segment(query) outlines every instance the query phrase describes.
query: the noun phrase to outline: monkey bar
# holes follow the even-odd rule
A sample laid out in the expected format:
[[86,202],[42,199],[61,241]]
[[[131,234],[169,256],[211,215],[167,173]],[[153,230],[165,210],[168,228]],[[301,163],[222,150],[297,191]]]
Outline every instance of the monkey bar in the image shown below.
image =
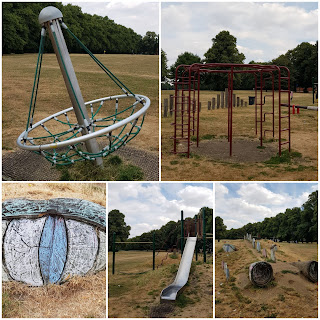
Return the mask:
[[[287,67],[272,65],[246,64],[218,63],[208,63],[204,64],[196,63],[191,65],[179,65],[176,69],[175,79],[174,114],[174,122],[171,124],[174,126],[173,145],[173,154],[181,153],[190,156],[191,136],[195,136],[197,147],[199,146],[199,136],[200,94],[200,76],[207,73],[224,74],[228,74],[228,93],[226,98],[228,111],[228,131],[229,153],[232,157],[233,119],[233,103],[234,75],[246,73],[254,75],[255,87],[255,133],[259,136],[261,148],[263,144],[263,138],[267,132],[271,132],[274,139],[275,135],[275,100],[276,92],[278,95],[278,145],[279,154],[281,156],[282,146],[288,144],[289,153],[291,149],[290,108],[290,72]],[[265,112],[263,109],[266,97],[271,97],[271,101],[272,107],[271,112]],[[266,85],[266,81],[271,81],[271,94],[263,96],[263,91]],[[266,125],[268,116],[271,116],[271,120],[272,124],[270,128],[264,129],[262,125]],[[283,141],[283,135],[287,132],[286,141]],[[284,113],[281,108],[286,108]],[[288,103],[282,103],[283,100]]]

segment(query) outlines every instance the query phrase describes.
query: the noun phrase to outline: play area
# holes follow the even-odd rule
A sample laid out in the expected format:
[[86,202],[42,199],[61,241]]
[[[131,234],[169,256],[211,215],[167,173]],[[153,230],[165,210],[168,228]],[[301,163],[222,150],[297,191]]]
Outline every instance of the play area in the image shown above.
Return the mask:
[[[308,93],[299,93],[290,91],[290,70],[284,67],[270,65],[216,64],[194,64],[190,66],[181,65],[176,69],[175,90],[166,90],[162,92],[162,179],[167,180],[234,180],[317,180],[317,124],[318,120],[316,95],[315,90]],[[225,91],[200,90],[200,76],[204,74],[224,75],[226,83]],[[253,78],[254,86],[252,90],[239,90],[236,84],[239,73]]]
[[316,243],[275,242],[271,240],[256,239],[250,234],[246,234],[242,240],[225,240],[215,241],[216,258],[215,263],[215,317],[224,318],[318,318],[318,312],[318,247]]
[[[39,22],[42,26],[38,57],[31,55],[3,56],[3,119],[4,123],[3,146],[5,150],[3,158],[3,174],[6,180],[60,180],[61,168],[65,171],[83,161],[92,162],[91,166],[94,170],[103,172],[109,164],[110,154],[117,155],[121,162],[135,167],[142,172],[138,175],[133,174],[132,179],[158,180],[157,160],[158,142],[157,126],[158,56],[94,55],[69,28],[62,20],[62,13],[57,8],[48,6],[40,12]],[[74,39],[86,54],[69,54],[64,37],[66,34]],[[15,170],[24,159],[31,164],[33,177],[22,171]],[[44,53],[47,35],[51,42],[55,55]],[[136,92],[143,88],[143,94]],[[11,106],[14,98],[15,108]],[[100,180],[109,180],[104,176]],[[17,151],[16,144],[21,150]],[[47,173],[42,176],[41,171]],[[91,180],[89,176],[84,180]]]
[[[108,276],[109,294],[108,311],[109,317],[123,318],[130,317],[177,317],[190,318],[197,317],[212,318],[212,278],[213,274],[212,265],[213,261],[211,247],[213,235],[207,231],[204,208],[201,213],[194,219],[189,218],[185,219],[181,210],[181,220],[177,226],[180,230],[180,238],[175,246],[167,250],[162,249],[165,243],[156,248],[157,232],[153,232],[152,241],[130,241],[122,242],[116,241],[116,233],[113,234],[112,252],[109,252],[108,267]],[[143,251],[132,250],[136,245],[143,246]],[[168,238],[172,237],[177,228],[174,228]]]

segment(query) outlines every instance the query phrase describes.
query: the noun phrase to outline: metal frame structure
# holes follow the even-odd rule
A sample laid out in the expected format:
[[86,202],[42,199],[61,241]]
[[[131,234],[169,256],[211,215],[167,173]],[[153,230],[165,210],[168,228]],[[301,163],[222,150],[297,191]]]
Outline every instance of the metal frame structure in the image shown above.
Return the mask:
[[[186,154],[189,159],[190,155],[191,136],[196,136],[197,148],[199,145],[199,127],[200,105],[200,76],[207,73],[224,74],[228,74],[228,95],[227,99],[228,117],[228,131],[229,153],[232,157],[233,119],[233,91],[234,75],[243,73],[252,74],[255,80],[255,129],[256,135],[260,134],[260,145],[262,148],[263,142],[263,138],[267,132],[272,132],[273,139],[275,135],[275,99],[276,91],[278,94],[278,143],[279,155],[280,157],[283,145],[288,144],[289,153],[291,150],[290,107],[290,71],[287,67],[272,65],[246,64],[218,63],[196,63],[191,65],[179,65],[176,69],[175,79],[174,114],[174,122],[171,124],[174,126],[173,145],[173,154],[179,153]],[[272,98],[272,112],[267,112],[262,111],[266,96]],[[271,81],[272,87],[271,94],[267,95],[263,97],[263,91],[267,80]],[[266,115],[272,115],[272,128],[263,130],[263,125],[266,121]],[[178,144],[185,143],[187,148],[178,150]],[[287,141],[282,141],[284,132],[288,132]],[[285,128],[283,122],[287,118],[287,124]],[[286,94],[287,98],[281,96],[282,92]],[[282,108],[286,108],[286,113],[282,113]],[[282,101],[288,100],[286,104]]]

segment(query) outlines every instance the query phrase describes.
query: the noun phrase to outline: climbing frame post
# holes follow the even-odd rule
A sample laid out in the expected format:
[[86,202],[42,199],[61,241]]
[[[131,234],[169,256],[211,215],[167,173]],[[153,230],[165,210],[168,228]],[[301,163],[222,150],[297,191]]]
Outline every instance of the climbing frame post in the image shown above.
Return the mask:
[[202,208],[203,224],[203,260],[205,264],[206,262],[206,229],[205,212],[205,208]]

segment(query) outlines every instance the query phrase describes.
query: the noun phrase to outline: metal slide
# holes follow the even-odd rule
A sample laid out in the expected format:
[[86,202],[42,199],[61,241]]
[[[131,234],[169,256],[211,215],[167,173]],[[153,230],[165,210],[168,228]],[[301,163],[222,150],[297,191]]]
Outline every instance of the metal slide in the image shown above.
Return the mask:
[[164,289],[162,291],[160,296],[160,300],[173,301],[175,300],[178,292],[187,282],[189,277],[189,274],[193,257],[194,252],[197,239],[197,237],[188,237],[186,243],[180,263],[178,271],[174,282]]

